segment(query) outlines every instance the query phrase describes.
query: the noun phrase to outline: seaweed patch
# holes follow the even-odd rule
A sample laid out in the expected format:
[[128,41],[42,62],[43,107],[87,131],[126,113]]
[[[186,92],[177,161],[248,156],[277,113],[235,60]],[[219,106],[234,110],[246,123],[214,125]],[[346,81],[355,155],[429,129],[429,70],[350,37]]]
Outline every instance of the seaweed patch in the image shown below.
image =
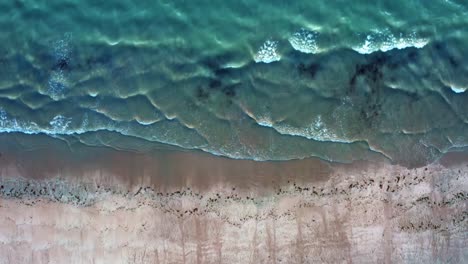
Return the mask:
[[[360,117],[368,126],[372,126],[374,119],[380,115],[382,108],[380,101],[380,92],[383,86],[382,81],[384,76],[382,70],[383,66],[387,64],[388,60],[388,56],[381,53],[376,55],[365,64],[356,64],[354,73],[349,81],[348,96],[353,94],[359,97],[362,104],[359,113]],[[358,80],[364,81],[367,85],[367,89],[361,89],[360,91],[364,91],[364,94],[358,93]]]
[[225,96],[230,99],[236,96],[237,94],[236,89],[241,85],[240,83],[225,85],[219,80],[217,79],[211,79],[206,86],[200,85],[197,86],[195,90],[195,97],[202,101],[209,99],[212,93],[221,93]]
[[376,93],[377,88],[378,89],[383,78],[383,74],[382,69],[383,65],[385,65],[388,59],[386,55],[382,54],[378,54],[371,60],[365,64],[357,64],[355,67],[355,71],[349,82],[349,92],[352,93],[356,91],[356,82],[359,77],[364,77],[366,81],[369,85],[371,89],[371,93]]
[[197,86],[196,91],[196,97],[200,100],[207,100],[210,96],[209,92],[205,90],[202,86]]
[[214,80],[210,80],[208,87],[211,89],[216,89],[222,86],[222,82],[218,79],[212,79]]
[[317,63],[312,63],[308,65],[307,65],[303,63],[299,63],[297,67],[298,71],[301,75],[307,75],[311,78],[314,79],[317,73],[321,68],[321,65]]
[[438,54],[442,57],[447,59],[449,64],[454,68],[458,68],[459,67],[459,63],[454,57],[443,43],[438,42],[434,44],[434,48]]
[[57,71],[55,70],[60,70],[65,71],[70,70],[69,63],[69,58],[65,57],[66,58],[60,58],[55,64],[52,69],[52,70]]
[[236,96],[236,87],[237,85],[235,84],[233,85],[231,85],[223,87],[222,91],[224,95],[226,95],[228,97],[232,97]]

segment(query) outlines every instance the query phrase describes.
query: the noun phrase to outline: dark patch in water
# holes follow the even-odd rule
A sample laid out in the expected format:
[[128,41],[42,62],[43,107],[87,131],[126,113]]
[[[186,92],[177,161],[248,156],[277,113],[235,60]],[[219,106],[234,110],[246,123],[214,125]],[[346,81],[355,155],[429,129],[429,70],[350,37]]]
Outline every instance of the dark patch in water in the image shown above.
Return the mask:
[[219,68],[213,71],[215,75],[215,76],[220,77],[228,75],[230,70],[225,68]]
[[416,50],[412,50],[408,52],[407,55],[408,59],[411,61],[413,61],[417,59],[418,57],[418,52]]
[[320,64],[316,63],[312,63],[308,65],[307,65],[303,63],[299,63],[297,67],[299,73],[303,75],[307,75],[311,78],[314,79],[317,73],[321,68]]
[[388,55],[382,52],[383,53],[377,53],[374,58],[373,63],[379,66],[383,66],[388,60],[389,59]]
[[24,3],[20,0],[15,0],[14,3],[15,8],[19,9],[23,9],[24,7]]
[[8,63],[6,56],[4,57],[0,57],[0,65],[7,65]]
[[459,64],[456,59],[451,56],[448,57],[450,63],[452,66],[452,67],[456,68],[460,65]]
[[386,65],[389,69],[394,70],[398,68],[399,67],[401,62],[397,61],[390,61],[392,62],[388,62]]
[[447,48],[446,44],[444,43],[438,42],[434,44],[434,48],[440,56],[447,59],[450,64],[453,68],[457,68],[459,67],[459,63],[451,53],[450,55],[450,51]]
[[60,58],[53,67],[52,70],[59,70],[66,71],[70,70],[69,63],[69,59],[67,58]]
[[[359,97],[363,97],[364,101],[361,101],[362,103],[360,111],[360,116],[368,126],[372,126],[373,120],[380,115],[382,108],[380,101],[380,93],[382,88],[383,74],[382,69],[388,62],[389,57],[383,53],[378,53],[365,64],[357,64],[355,67],[355,71],[349,82],[348,95],[354,95]],[[362,89],[358,91],[357,80],[362,77],[367,84],[369,89],[363,93],[359,93]]]
[[220,68],[219,59],[216,57],[212,57],[214,58],[206,58],[200,61],[200,64],[204,65],[206,67],[212,71],[212,72],[217,69]]
[[218,79],[214,79],[210,81],[208,87],[211,89],[216,89],[222,86],[222,82]]
[[202,100],[207,100],[210,96],[209,92],[205,90],[202,86],[197,86],[196,91],[196,95],[197,99]]
[[371,89],[371,93],[375,93],[378,88],[378,84],[382,81],[383,77],[382,68],[388,60],[387,56],[383,54],[378,54],[366,64],[357,64],[355,67],[355,72],[351,78],[349,82],[349,92],[352,93],[356,91],[356,82],[358,77],[362,76],[366,79],[369,84]]
[[210,98],[211,94],[214,93],[220,92],[230,99],[236,96],[237,92],[236,93],[237,88],[242,84],[238,83],[238,84],[223,85],[221,81],[217,79],[214,79],[209,81],[207,86],[204,86],[200,85],[196,87],[195,94],[196,98],[201,101],[204,101]]
[[379,116],[382,109],[382,107],[380,103],[374,102],[368,102],[369,104],[362,108],[360,112],[360,115],[363,120],[368,121],[369,126],[370,125],[372,119],[377,117]]
[[200,64],[206,66],[213,75],[213,79],[209,80],[207,87],[197,87],[197,98],[204,100],[210,97],[211,93],[221,92],[224,96],[228,98],[228,104],[232,104],[232,100],[237,94],[237,87],[241,84],[226,84],[226,83],[237,69],[223,67],[228,61],[232,60],[231,56],[224,54],[223,55],[213,56],[204,59],[200,61]]
[[232,70],[233,69],[223,67],[222,65],[228,60],[225,56],[214,56],[212,57],[203,59],[200,63],[209,69],[217,78],[221,78],[227,76],[225,75],[229,75]]
[[231,98],[236,96],[236,86],[239,86],[235,84],[236,85],[231,85],[224,87],[223,87],[222,91],[226,96]]

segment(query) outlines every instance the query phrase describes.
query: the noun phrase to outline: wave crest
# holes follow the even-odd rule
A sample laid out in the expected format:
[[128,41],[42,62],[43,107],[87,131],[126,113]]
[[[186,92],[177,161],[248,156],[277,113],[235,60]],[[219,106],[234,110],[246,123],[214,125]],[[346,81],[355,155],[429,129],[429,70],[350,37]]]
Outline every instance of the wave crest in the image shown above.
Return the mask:
[[268,40],[263,43],[263,44],[259,49],[254,57],[255,62],[271,63],[272,62],[279,61],[281,57],[280,56],[277,52],[278,45],[278,41]]
[[429,41],[428,39],[424,38],[418,36],[416,32],[413,32],[407,35],[400,33],[399,36],[395,36],[388,28],[383,30],[375,30],[371,33],[367,35],[365,39],[363,44],[359,46],[353,47],[353,51],[354,50],[362,54],[369,54],[374,52],[379,51],[385,52],[394,49],[402,49],[410,47],[421,48],[425,46]]
[[317,53],[318,49],[316,38],[317,38],[318,34],[317,32],[311,31],[303,28],[293,34],[289,39],[289,41],[291,45],[294,49],[304,53]]

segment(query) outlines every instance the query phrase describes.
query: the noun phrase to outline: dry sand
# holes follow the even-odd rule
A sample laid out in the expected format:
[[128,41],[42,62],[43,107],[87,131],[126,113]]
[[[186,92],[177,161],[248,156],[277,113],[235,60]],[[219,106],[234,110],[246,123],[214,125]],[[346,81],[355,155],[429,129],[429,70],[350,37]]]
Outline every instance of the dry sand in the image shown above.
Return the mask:
[[24,150],[7,145],[0,149],[0,263],[268,263],[468,263],[468,159],[466,155],[449,155],[438,162],[421,168],[411,169],[384,163],[363,162],[346,165],[331,164],[312,159],[286,162],[257,162],[225,159],[204,154],[163,151],[147,155],[96,149],[83,153],[70,153],[57,147]]

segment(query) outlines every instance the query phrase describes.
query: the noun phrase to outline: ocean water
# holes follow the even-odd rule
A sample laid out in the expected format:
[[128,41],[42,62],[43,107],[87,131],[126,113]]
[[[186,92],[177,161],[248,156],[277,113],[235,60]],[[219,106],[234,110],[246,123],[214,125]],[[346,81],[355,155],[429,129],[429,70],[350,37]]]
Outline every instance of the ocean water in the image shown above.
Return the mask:
[[149,151],[160,148],[199,150],[236,159],[269,160],[285,160],[315,157],[334,162],[350,162],[356,160],[387,159],[394,163],[410,166],[431,163],[446,152],[466,150],[468,142],[468,2],[463,0],[361,1],[328,0],[324,1],[166,1],[14,0],[0,2],[0,133],[43,134],[71,143],[135,151]]

